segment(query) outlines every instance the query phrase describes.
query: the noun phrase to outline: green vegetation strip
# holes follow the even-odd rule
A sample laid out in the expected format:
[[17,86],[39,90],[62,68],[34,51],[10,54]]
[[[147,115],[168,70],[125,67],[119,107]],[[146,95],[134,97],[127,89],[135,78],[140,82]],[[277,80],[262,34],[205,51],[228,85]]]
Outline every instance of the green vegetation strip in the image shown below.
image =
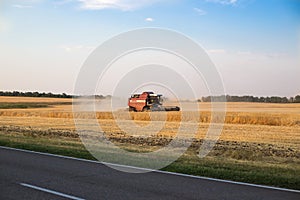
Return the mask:
[[[223,158],[221,157],[207,157],[203,159],[198,158],[194,150],[190,149],[186,154],[181,157],[175,162],[161,170],[188,174],[223,179],[243,182],[266,185],[285,188],[300,190],[300,171],[296,163],[280,164],[275,164],[253,161],[243,161]],[[71,138],[55,136],[51,137],[44,136],[34,137],[17,133],[12,133],[8,134],[0,131],[0,145],[16,148],[49,153],[92,160],[96,160],[84,147],[78,138]]]

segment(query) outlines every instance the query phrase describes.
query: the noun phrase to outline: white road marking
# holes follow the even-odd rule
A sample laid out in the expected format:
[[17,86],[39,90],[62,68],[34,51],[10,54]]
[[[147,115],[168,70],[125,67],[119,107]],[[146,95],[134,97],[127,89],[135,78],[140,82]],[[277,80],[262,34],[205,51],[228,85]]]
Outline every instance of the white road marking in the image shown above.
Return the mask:
[[149,172],[150,171],[158,173],[173,175],[185,177],[200,179],[226,183],[255,187],[259,188],[276,190],[281,191],[289,192],[300,193],[300,190],[296,190],[283,188],[269,186],[254,184],[239,182],[219,179],[206,177],[191,175],[165,171],[157,170],[150,169],[137,167],[124,165],[111,163],[96,161],[92,160],[88,160],[80,158],[71,157],[47,153],[31,151],[31,150],[18,149],[9,147],[1,146],[0,147],[0,148],[10,150],[19,151],[21,152],[32,153],[47,156],[69,159],[78,161],[94,163],[98,164],[102,164],[114,166],[140,170]]
[[21,186],[22,184],[22,186],[30,188],[41,191],[52,194],[63,197],[74,200],[84,200],[84,199],[69,195],[55,191],[40,187],[32,185],[25,183],[20,183]]

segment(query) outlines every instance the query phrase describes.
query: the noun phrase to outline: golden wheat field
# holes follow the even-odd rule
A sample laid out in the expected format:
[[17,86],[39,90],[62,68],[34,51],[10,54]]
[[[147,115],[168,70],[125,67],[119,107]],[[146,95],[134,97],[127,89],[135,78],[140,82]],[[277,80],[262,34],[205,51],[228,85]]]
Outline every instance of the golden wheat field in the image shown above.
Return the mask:
[[[219,140],[230,141],[256,142],[263,143],[272,143],[291,146],[298,149],[300,142],[300,104],[275,104],[253,103],[227,103],[227,112],[223,129]],[[0,126],[9,126],[28,127],[36,129],[46,130],[53,129],[75,131],[72,109],[72,105],[60,105],[59,102],[71,102],[72,99],[37,98],[17,97],[0,97],[0,102],[16,103],[20,102],[24,103],[29,102],[59,103],[45,108],[11,109],[0,109]],[[140,127],[149,127],[151,133],[151,127],[155,127],[155,122],[150,122],[150,118],[155,121],[162,121],[166,120],[162,129],[156,134],[162,137],[171,137],[175,136],[181,121],[181,116],[182,112],[154,113],[128,113],[124,111],[119,111],[115,113],[107,112],[97,112],[96,116],[102,129],[108,134],[124,133],[117,124],[115,119],[122,122],[125,127],[132,125],[132,120]],[[195,137],[200,139],[204,137],[207,131],[210,122],[211,116],[209,103],[200,103],[200,116],[194,112],[186,113],[187,118],[181,123],[200,122],[199,126]],[[89,114],[76,113],[76,118],[88,118]]]

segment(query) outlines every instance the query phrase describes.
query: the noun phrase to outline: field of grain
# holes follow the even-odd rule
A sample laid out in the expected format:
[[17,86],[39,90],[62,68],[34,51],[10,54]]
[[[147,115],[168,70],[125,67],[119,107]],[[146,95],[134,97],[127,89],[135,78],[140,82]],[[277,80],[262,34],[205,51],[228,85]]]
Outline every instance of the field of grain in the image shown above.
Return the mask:
[[[283,126],[300,126],[300,104],[277,104],[255,103],[227,103],[227,112],[225,120],[225,124],[245,124],[260,125]],[[47,106],[39,108],[30,108],[24,109],[20,108],[10,109],[0,109],[0,116],[13,117],[34,117],[57,118],[73,118],[72,105],[72,100],[70,99],[41,98],[15,97],[0,97],[0,105],[4,103],[21,103],[23,104],[42,103]],[[149,121],[150,117],[149,113],[133,113],[129,116],[127,112],[118,111],[113,113],[107,112],[97,112],[96,117],[101,120],[106,118],[106,120],[115,118],[127,120]],[[186,111],[184,114],[185,117],[184,121],[197,121],[203,123],[210,123],[211,119],[211,103],[199,103],[200,118],[198,111]],[[182,112],[168,112],[166,117],[164,113],[158,113],[152,114],[152,119],[156,121],[161,121],[180,122],[182,119]],[[89,114],[77,113],[75,118],[86,118]],[[188,101],[185,106],[188,107]]]
[[[227,103],[227,111],[224,128],[220,139],[222,140],[259,142],[266,143],[300,144],[300,104],[275,104],[253,103]],[[0,102],[15,103],[22,103],[31,102],[58,103],[44,108],[12,109],[0,109],[0,126],[12,126],[29,127],[43,129],[58,129],[75,131],[74,117],[72,110],[72,105],[60,105],[59,103],[72,102],[72,99],[39,98],[17,97],[0,97]],[[109,112],[97,112],[96,116],[100,125],[105,132],[109,132],[113,134],[122,132],[115,121],[121,121],[126,126],[127,121],[129,126],[132,120],[141,127],[149,125],[151,119],[155,121],[166,121],[164,126],[160,133],[161,136],[166,136],[170,137],[175,133],[181,122],[200,122],[198,131],[195,137],[200,139],[204,137],[211,119],[210,107],[210,103],[200,103],[200,117],[196,111],[185,113],[186,119],[182,120],[182,112],[172,112],[162,113],[158,112],[152,113],[137,113],[133,112],[129,114],[124,111],[118,111],[113,113]],[[76,113],[75,117],[85,119],[85,118],[94,117],[87,113]]]
[[[153,151],[167,145],[173,138],[177,137],[178,129],[181,124],[197,124],[197,130],[193,136],[194,140],[187,155],[188,159],[174,163],[169,170],[200,175],[205,175],[220,178],[224,178],[222,174],[215,174],[219,170],[228,170],[227,179],[238,180],[244,180],[246,175],[249,182],[258,183],[294,188],[300,188],[299,175],[300,167],[300,104],[275,104],[253,103],[227,103],[227,112],[223,129],[215,146],[205,160],[197,160],[193,155],[198,152],[209,127],[211,116],[210,103],[200,103],[200,111],[156,113],[130,113],[120,110],[113,113],[109,112],[96,112],[98,125],[89,124],[90,113],[76,113],[75,117],[79,122],[84,119],[86,131],[95,132],[100,124],[101,129],[110,140],[122,148],[132,151]],[[33,145],[37,145],[41,149],[47,147],[46,151],[53,148],[53,153],[62,148],[64,152],[68,151],[72,156],[74,152],[85,152],[75,127],[74,116],[72,110],[71,99],[32,98],[14,97],[0,97],[0,103],[24,104],[31,103],[42,103],[48,106],[37,108],[20,108],[0,109],[0,143],[11,146],[26,146],[30,149]],[[163,122],[162,128],[158,132],[153,132],[157,124],[161,124]],[[248,166],[253,172],[247,175],[243,172]],[[208,162],[211,170],[204,173],[202,169],[207,169]],[[282,176],[279,181],[275,178],[279,172]],[[201,166],[200,171],[194,170]],[[133,123],[138,128],[133,128]],[[185,118],[181,120],[184,113]],[[176,169],[172,168],[177,165]]]

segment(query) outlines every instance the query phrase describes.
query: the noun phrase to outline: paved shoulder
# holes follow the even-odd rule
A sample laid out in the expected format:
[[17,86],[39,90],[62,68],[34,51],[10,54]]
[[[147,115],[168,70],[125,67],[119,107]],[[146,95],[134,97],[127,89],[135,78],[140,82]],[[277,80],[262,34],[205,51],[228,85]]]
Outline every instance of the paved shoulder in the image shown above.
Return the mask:
[[215,199],[261,199],[284,200],[300,199],[300,192],[281,191],[272,189],[254,187],[247,185],[241,185],[216,181],[156,172],[140,174],[132,174],[117,171],[99,163],[88,162],[60,157],[39,154],[14,150],[12,149],[0,148],[0,186],[1,188],[0,199],[131,199]]

